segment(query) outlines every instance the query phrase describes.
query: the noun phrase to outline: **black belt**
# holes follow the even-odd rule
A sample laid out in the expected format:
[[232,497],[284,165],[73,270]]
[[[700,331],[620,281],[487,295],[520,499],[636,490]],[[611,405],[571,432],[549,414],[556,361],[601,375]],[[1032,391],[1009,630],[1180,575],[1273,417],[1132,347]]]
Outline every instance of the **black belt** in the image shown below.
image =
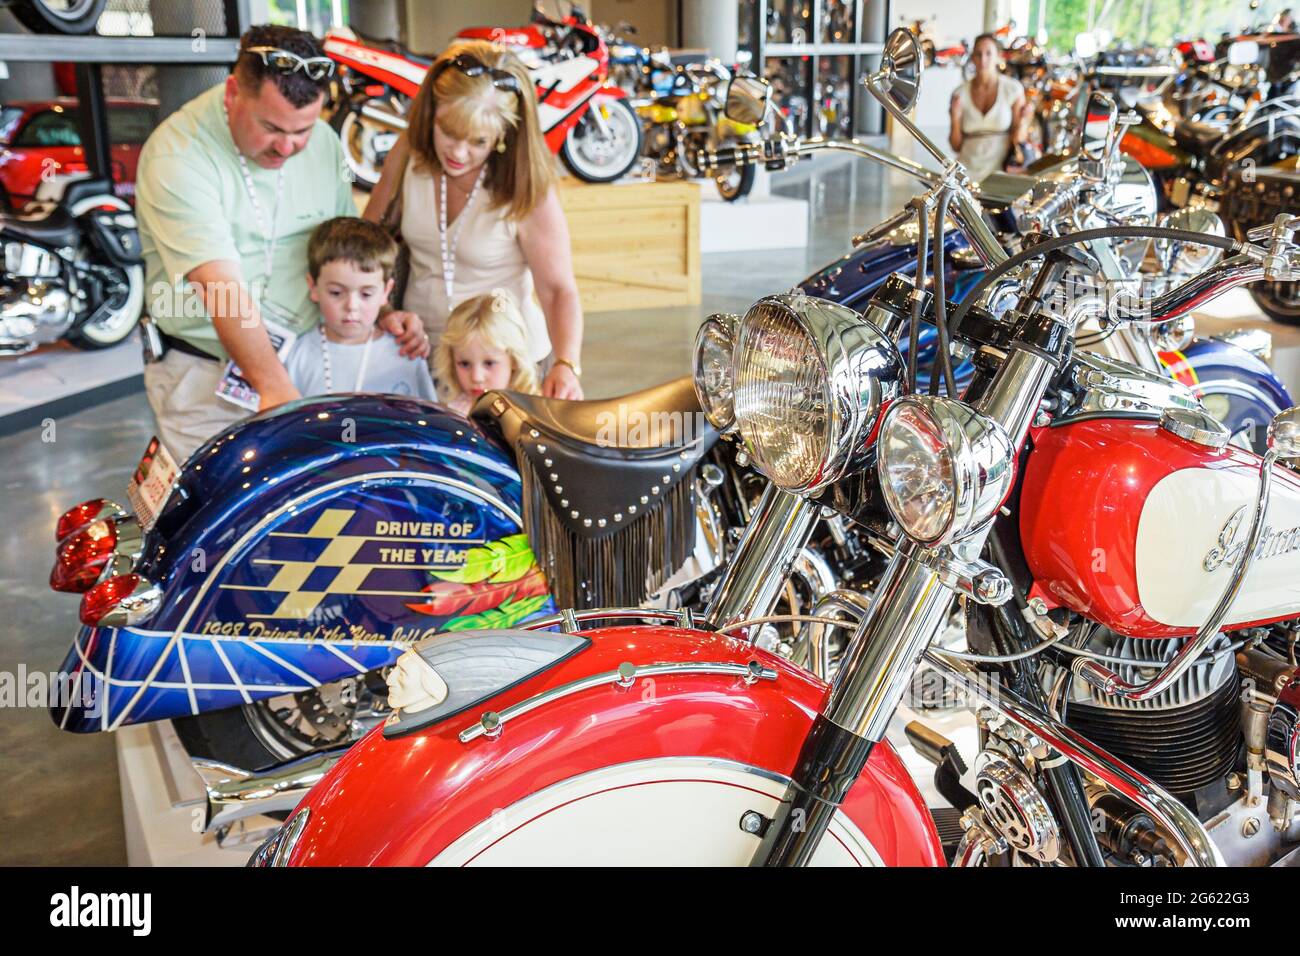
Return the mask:
[[186,354],[202,359],[219,363],[219,358],[185,340],[168,334],[159,330],[160,339],[168,349],[175,349]]

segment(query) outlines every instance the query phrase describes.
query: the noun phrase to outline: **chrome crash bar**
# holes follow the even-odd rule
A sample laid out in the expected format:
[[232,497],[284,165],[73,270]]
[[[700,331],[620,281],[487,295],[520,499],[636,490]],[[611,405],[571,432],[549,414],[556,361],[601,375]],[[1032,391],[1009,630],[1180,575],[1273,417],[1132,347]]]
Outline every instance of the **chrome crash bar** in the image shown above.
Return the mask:
[[1034,707],[1012,690],[1000,684],[992,688],[975,667],[945,657],[940,649],[928,649],[924,660],[945,679],[1031,734],[1149,814],[1185,855],[1186,864],[1205,867],[1225,865],[1223,857],[1198,819],[1179,801],[1147,777],[1113,757],[1070,728]]

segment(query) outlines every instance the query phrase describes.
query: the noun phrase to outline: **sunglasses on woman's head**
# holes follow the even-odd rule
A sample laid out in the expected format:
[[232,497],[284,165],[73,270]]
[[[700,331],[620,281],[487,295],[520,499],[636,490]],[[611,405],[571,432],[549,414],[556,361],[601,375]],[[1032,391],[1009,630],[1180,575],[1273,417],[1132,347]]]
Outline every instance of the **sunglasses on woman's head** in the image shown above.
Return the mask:
[[290,51],[275,47],[265,46],[249,47],[245,52],[259,56],[265,65],[282,74],[291,74],[300,69],[313,81],[318,81],[334,74],[335,62],[328,57],[315,57],[305,58]]
[[522,92],[517,78],[507,71],[487,66],[468,54],[460,54],[437,65],[433,73],[432,80],[436,81],[448,68],[454,67],[466,76],[475,77],[486,75],[490,77],[495,88],[512,92],[522,97]]

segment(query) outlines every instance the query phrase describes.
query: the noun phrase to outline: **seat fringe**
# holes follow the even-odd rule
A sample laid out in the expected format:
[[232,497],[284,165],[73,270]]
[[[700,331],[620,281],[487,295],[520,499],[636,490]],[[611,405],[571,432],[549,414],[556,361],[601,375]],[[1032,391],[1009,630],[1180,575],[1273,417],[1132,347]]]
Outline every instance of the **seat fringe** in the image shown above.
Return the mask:
[[605,607],[639,607],[683,566],[694,550],[696,529],[695,468],[674,485],[657,501],[645,506],[634,519],[594,540],[575,534],[559,520],[546,496],[544,481],[526,454],[516,454],[521,470],[525,532],[559,606],[581,610]]

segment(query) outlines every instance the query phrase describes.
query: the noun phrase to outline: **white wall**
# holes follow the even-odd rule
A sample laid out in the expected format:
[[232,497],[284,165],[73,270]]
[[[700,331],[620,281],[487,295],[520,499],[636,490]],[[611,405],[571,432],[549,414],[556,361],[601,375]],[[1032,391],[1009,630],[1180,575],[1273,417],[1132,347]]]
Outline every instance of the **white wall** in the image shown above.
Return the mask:
[[[969,46],[975,36],[985,31],[985,4],[974,0],[897,0],[892,5],[893,27],[901,25],[905,18],[933,18],[928,28],[939,48],[962,40]],[[942,131],[945,140],[949,124],[948,107],[952,93],[962,81],[962,74],[958,67],[944,69],[938,68],[927,69],[923,79],[914,118],[924,130]]]

